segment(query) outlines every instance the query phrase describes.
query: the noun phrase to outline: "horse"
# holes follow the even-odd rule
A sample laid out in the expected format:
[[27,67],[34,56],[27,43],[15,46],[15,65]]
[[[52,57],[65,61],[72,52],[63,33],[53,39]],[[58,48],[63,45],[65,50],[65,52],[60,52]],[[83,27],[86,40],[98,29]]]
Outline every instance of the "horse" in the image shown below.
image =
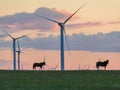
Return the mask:
[[96,62],[96,67],[98,71],[99,69],[100,66],[105,68],[103,69],[106,70],[107,65],[109,62],[109,60],[107,60],[102,62],[100,61]]
[[33,69],[36,69],[36,67],[40,67],[41,71],[42,69],[42,67],[47,64],[44,62],[46,61],[39,63],[34,63],[33,65]]

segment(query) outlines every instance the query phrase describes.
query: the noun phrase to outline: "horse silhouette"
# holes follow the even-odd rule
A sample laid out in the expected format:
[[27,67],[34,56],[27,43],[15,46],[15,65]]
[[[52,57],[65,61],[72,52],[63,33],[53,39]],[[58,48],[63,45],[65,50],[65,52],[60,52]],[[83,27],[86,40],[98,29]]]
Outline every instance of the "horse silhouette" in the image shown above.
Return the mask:
[[42,69],[42,67],[47,64],[44,62],[46,61],[39,63],[34,63],[33,65],[33,69],[36,69],[36,67],[40,67],[41,71]]
[[107,60],[102,62],[100,61],[96,62],[96,67],[98,71],[99,69],[100,66],[105,68],[103,69],[106,70],[107,65],[109,62],[109,60]]

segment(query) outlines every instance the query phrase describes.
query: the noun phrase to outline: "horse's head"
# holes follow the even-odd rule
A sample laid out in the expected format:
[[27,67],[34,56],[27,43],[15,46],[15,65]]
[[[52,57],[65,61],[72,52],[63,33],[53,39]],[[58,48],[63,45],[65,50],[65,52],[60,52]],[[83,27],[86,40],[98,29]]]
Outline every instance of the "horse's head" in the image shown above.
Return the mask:
[[44,60],[43,65],[46,65],[46,62]]
[[107,64],[109,63],[109,60],[106,60]]

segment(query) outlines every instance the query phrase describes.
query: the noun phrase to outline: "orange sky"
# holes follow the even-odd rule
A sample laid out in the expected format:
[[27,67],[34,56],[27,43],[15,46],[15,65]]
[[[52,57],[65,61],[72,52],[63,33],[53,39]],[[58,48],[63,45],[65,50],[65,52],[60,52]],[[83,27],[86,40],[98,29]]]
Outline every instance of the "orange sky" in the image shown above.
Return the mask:
[[[80,65],[80,69],[83,70],[84,70],[88,69],[88,66],[90,65],[89,69],[90,69],[91,70],[96,69],[96,65],[95,67],[97,60],[98,62],[100,57],[101,61],[103,61],[108,59],[110,60],[110,64],[109,62],[107,69],[110,70],[120,69],[119,62],[120,64],[119,55],[120,57],[120,53],[105,52],[101,53],[103,52],[98,52],[82,51],[72,51],[70,52],[70,56],[69,58],[69,54],[66,50],[65,55],[65,69],[70,70],[70,69],[73,70],[77,70],[79,69],[79,65]],[[46,70],[51,70],[49,69],[53,67],[54,67],[58,64],[57,70],[60,70],[60,60],[59,53],[60,55],[59,51],[53,51],[55,50],[50,51],[46,50],[35,50],[32,49],[28,50],[24,50],[24,53],[21,54],[21,65],[23,65],[23,69],[26,70],[32,70],[32,67],[33,63],[38,62],[42,62],[45,55],[46,60],[45,58],[46,63],[48,66],[46,66],[45,69]],[[0,55],[3,57],[0,57],[1,60],[8,60],[9,64],[8,64],[5,66],[0,66],[1,69],[8,69],[8,68],[12,69],[12,62],[13,64],[12,57],[12,52],[9,50],[5,50],[0,53]],[[51,67],[49,68],[47,67],[50,66],[48,67]],[[102,67],[101,69],[103,69]]]

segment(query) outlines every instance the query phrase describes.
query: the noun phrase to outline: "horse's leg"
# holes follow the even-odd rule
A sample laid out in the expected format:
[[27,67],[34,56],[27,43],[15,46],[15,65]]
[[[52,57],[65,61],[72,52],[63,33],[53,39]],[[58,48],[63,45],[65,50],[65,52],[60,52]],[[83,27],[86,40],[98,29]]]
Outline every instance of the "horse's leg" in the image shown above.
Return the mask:
[[106,66],[105,65],[104,70],[106,70]]
[[34,69],[34,64],[33,66],[33,71]]
[[36,70],[36,66],[34,64],[33,66],[33,70]]
[[99,70],[99,66],[96,66],[97,70]]
[[40,70],[42,70],[41,66],[39,69]]
[[35,67],[33,67],[33,70],[35,70]]
[[35,66],[33,69],[34,70],[36,70]]
[[99,66],[98,65],[97,70],[99,70]]
[[34,67],[34,70],[36,70],[36,67]]

